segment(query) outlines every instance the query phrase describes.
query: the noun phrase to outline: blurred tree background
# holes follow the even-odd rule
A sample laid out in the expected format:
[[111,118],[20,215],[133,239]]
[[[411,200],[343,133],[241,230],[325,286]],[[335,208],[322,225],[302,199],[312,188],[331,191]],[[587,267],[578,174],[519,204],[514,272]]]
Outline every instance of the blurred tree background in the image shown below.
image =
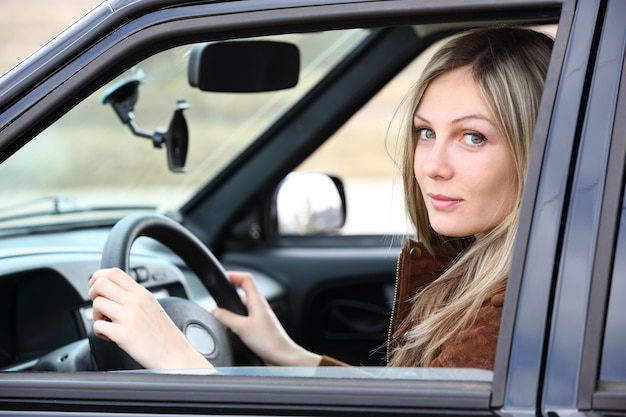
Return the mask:
[[103,0],[0,0],[0,47],[0,74],[3,74],[59,33],[77,19],[99,4]]

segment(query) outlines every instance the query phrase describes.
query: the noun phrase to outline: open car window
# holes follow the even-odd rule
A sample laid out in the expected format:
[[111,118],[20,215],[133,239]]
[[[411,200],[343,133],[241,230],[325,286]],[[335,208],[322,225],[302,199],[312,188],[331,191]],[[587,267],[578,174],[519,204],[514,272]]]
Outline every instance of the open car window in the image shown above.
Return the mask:
[[[174,214],[206,185],[210,184],[247,152],[282,118],[344,63],[357,55],[373,29],[345,29],[228,40],[235,43],[244,40],[280,42],[296,46],[300,55],[300,71],[297,86],[277,91],[248,93],[201,91],[191,78],[189,68],[195,44],[179,46],[159,52],[140,61],[83,100],[0,166],[0,226],[9,232],[20,227],[88,219],[93,221],[126,212],[150,210]],[[343,234],[410,234],[397,177],[397,125],[403,102],[429,56],[441,45],[443,35],[426,36],[430,44],[365,105],[330,137],[322,147],[303,162],[295,171],[311,170],[337,174],[345,184],[351,209]],[[481,370],[383,369],[365,367],[358,369],[259,369],[239,368],[217,369],[223,375],[353,378],[468,380],[482,382],[491,380],[493,372]],[[176,172],[168,168],[167,152],[153,138],[166,130],[174,112],[184,114],[189,136],[189,154],[183,170]],[[136,89],[133,105],[127,109],[134,126],[124,122],[109,99],[131,82]],[[11,369],[11,357],[18,357],[20,362],[34,359],[40,352],[33,348],[27,355],[9,354],[3,365]],[[437,26],[426,25],[404,30],[437,34]],[[7,352],[17,349],[22,342],[18,339],[16,345],[6,344]],[[553,35],[557,29],[553,25],[540,28]],[[382,211],[374,208],[377,203],[385,203]],[[84,327],[77,335],[90,331]],[[382,188],[373,191],[372,184]]]

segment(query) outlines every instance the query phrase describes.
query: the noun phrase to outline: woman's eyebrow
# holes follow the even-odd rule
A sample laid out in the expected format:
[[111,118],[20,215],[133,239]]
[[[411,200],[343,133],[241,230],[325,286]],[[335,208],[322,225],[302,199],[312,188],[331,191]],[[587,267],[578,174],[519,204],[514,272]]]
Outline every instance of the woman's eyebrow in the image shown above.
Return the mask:
[[[468,115],[462,116],[452,120],[451,123],[453,124],[457,124],[467,120],[474,120],[474,119],[486,121],[491,125],[495,127],[496,125],[487,117],[481,114],[470,114]],[[432,124],[429,120],[424,117],[416,113],[414,115],[414,119],[419,119],[428,124]]]
[[414,115],[414,119],[420,119],[422,121],[428,123],[426,124],[430,124],[430,121],[429,121],[423,117],[422,117],[416,113]]
[[472,120],[476,119],[485,121],[495,127],[495,125],[491,120],[491,119],[481,114],[471,114],[469,115],[463,116],[452,120],[452,124],[457,124],[464,121],[468,120]]

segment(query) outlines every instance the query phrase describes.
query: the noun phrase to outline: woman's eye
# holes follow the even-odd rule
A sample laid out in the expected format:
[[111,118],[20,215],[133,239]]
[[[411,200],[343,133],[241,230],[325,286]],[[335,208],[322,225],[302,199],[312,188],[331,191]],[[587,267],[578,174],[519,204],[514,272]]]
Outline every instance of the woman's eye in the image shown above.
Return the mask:
[[466,144],[473,146],[480,145],[486,141],[486,139],[483,135],[476,133],[465,133],[463,137]]
[[416,128],[419,140],[420,139],[435,139],[435,133],[431,129],[425,128]]

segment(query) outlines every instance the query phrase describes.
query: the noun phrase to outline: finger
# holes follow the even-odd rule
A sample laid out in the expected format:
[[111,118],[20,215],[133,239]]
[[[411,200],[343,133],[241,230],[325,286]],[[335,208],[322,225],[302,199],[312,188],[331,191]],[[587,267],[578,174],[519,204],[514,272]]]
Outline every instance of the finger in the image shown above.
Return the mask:
[[226,309],[222,308],[216,308],[211,312],[215,318],[227,328],[231,330],[233,333],[237,334],[242,327],[246,318],[246,317],[232,312]]
[[112,339],[107,336],[109,332],[111,323],[107,321],[103,320],[98,320],[94,322],[93,327],[94,334],[98,337],[106,341],[110,342],[114,341]]
[[95,272],[89,282],[90,286],[94,284],[98,279],[102,277],[107,279],[122,288],[126,290],[131,290],[140,285],[125,272],[118,268],[110,268],[108,269],[102,269]]
[[93,305],[96,304],[95,300],[99,300],[96,298],[92,304],[92,315],[94,322],[100,320],[109,320],[109,319],[102,311],[98,306]]
[[259,297],[260,295],[257,287],[252,275],[246,272],[242,272],[230,271],[228,275],[234,285],[241,288],[244,291],[245,297],[249,298],[252,297]]
[[94,280],[89,289],[88,294],[89,298],[93,301],[95,298],[100,297],[110,298],[117,291],[122,291],[119,287],[106,278],[102,277],[98,277],[98,278]]
[[93,312],[93,316],[94,320],[102,320],[115,322],[119,322],[122,316],[123,307],[119,304],[107,298],[99,296],[93,300],[92,304]]
[[244,293],[242,298],[250,316],[253,316],[269,308],[267,301],[263,295],[260,292],[251,274],[246,274],[242,278],[240,287]]
[[98,297],[102,297],[113,300],[119,303],[123,303],[125,299],[126,301],[128,291],[124,289],[114,282],[108,278],[100,277],[94,281],[91,287],[88,292],[90,299],[93,300]]
[[93,327],[94,333],[99,337],[104,340],[112,342],[116,344],[121,348],[125,350],[124,344],[127,343],[128,337],[128,331],[122,326],[116,323],[109,321],[103,320],[99,320],[94,322]]
[[88,283],[89,286],[92,286],[95,282],[99,278],[103,277],[108,278],[108,275],[112,273],[113,269],[114,268],[108,268],[106,269],[100,269],[94,272],[91,277]]
[[251,274],[247,272],[233,271],[227,271],[227,274],[233,285],[237,286],[241,286],[243,281],[245,280],[252,279],[252,275]]

